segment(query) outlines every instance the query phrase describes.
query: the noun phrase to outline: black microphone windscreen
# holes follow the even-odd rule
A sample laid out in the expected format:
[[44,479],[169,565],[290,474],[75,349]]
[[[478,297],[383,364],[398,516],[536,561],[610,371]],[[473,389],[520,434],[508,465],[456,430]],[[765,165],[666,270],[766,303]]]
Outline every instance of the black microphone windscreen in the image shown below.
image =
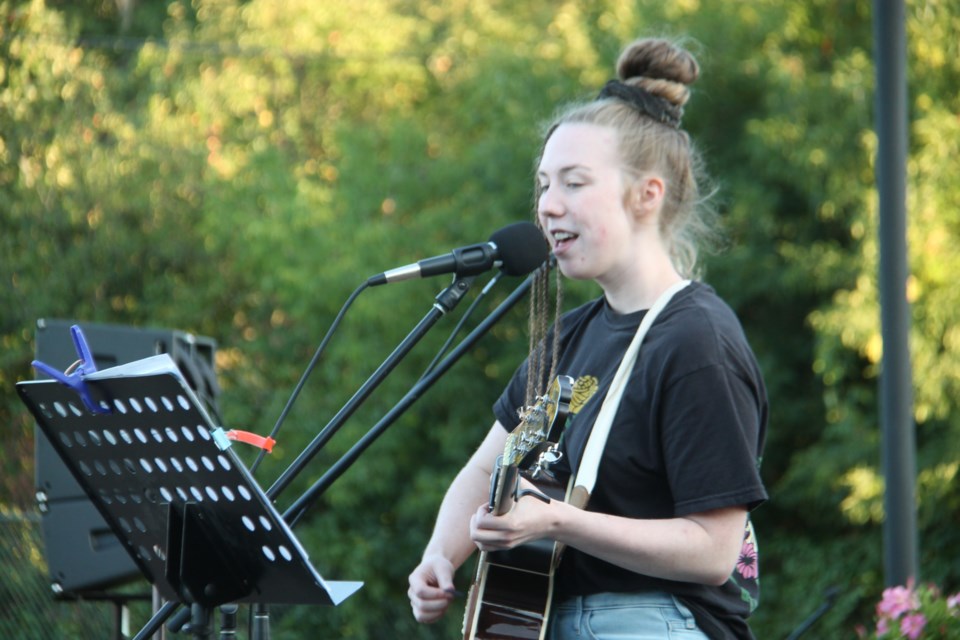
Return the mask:
[[549,257],[549,247],[540,229],[534,224],[530,222],[518,222],[504,227],[496,231],[491,235],[490,240],[497,248],[499,257],[502,263],[502,271],[507,275],[513,276],[524,275],[531,272],[540,266]]

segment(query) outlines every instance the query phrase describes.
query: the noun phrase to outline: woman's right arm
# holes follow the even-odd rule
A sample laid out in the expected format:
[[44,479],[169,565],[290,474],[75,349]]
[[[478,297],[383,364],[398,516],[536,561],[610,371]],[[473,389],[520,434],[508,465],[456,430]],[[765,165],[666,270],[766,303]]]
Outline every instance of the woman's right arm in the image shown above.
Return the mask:
[[454,596],[453,576],[456,571],[477,548],[470,538],[470,519],[480,506],[488,503],[491,472],[496,458],[503,453],[507,431],[497,420],[479,447],[455,478],[446,493],[440,507],[432,535],[425,549],[420,563],[409,576],[409,587],[408,594],[415,619],[423,623],[433,623],[443,616]]

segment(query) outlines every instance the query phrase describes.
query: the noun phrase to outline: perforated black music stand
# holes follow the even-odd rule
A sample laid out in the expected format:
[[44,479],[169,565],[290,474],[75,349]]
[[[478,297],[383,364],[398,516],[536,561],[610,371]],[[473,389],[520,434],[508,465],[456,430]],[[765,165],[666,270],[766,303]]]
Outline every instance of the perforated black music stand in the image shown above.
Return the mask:
[[[114,377],[109,369],[84,378],[88,395],[103,413],[89,410],[76,391],[55,381],[30,381],[17,383],[18,392],[47,437],[145,576],[165,599],[210,608],[227,603],[304,604],[337,605],[361,587],[361,582],[328,582],[321,577],[290,529],[231,448],[231,441],[214,425],[170,360],[168,372]],[[168,363],[156,361],[157,366],[143,369],[163,370]],[[166,358],[164,354],[144,361]]]

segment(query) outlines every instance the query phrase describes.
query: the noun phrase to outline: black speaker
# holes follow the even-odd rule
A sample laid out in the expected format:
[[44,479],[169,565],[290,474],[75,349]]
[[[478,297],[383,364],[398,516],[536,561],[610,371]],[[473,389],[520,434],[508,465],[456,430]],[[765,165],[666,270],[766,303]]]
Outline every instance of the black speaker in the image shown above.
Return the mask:
[[[136,565],[59,457],[38,427],[35,431],[35,462],[37,497],[49,575],[54,593],[68,596],[103,590],[134,580],[141,575]],[[214,340],[175,330],[134,328],[128,326],[40,319],[36,328],[36,359],[64,371],[79,359],[71,332],[72,325],[80,326],[98,370],[163,353],[169,354],[212,417],[218,421],[217,400],[219,392],[214,365],[216,344]]]

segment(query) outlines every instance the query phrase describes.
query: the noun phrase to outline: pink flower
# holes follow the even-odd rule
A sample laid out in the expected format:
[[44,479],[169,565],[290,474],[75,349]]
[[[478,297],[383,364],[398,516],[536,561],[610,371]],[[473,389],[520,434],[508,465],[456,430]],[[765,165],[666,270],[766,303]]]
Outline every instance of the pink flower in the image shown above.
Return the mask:
[[878,620],[876,628],[877,637],[881,637],[888,633],[889,629],[889,619],[883,617]]
[[909,587],[897,586],[888,588],[884,590],[882,600],[877,606],[877,613],[880,618],[885,618],[896,619],[911,610],[918,608],[920,603],[918,597]]
[[946,601],[947,607],[951,611],[960,607],[960,593],[956,593],[948,597]]
[[916,640],[923,631],[927,621],[923,614],[913,614],[905,616],[901,621],[900,626],[901,633],[911,640]]
[[759,575],[757,560],[757,553],[754,544],[745,541],[742,547],[736,568],[739,573],[746,579],[756,579]]
[[[915,585],[912,579],[904,586],[896,586],[885,589],[881,599],[876,606],[876,624],[873,635],[865,636],[874,640],[916,640],[938,638],[960,638],[960,592],[947,596],[936,585],[930,584]],[[857,628],[858,637],[864,637]]]

